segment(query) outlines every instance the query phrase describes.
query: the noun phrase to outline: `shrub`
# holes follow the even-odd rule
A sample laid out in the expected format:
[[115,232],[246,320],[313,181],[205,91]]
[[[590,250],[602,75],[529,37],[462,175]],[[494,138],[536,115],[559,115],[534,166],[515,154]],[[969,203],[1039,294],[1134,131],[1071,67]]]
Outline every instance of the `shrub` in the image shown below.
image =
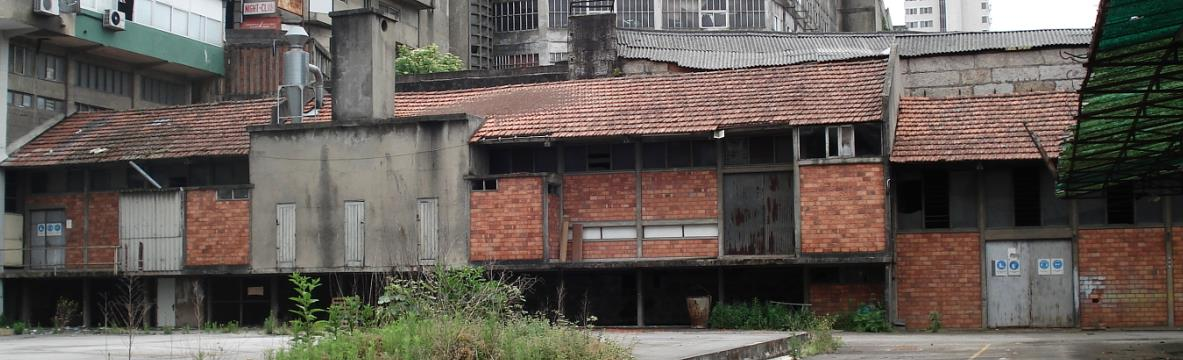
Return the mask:
[[886,320],[886,311],[876,304],[864,304],[854,313],[852,321],[854,331],[865,332],[886,332],[891,330],[890,324]]
[[13,333],[16,335],[20,335],[25,333],[27,326],[24,322],[20,321],[14,321],[12,324]]
[[784,330],[801,331],[815,328],[820,318],[809,310],[793,310],[784,305],[762,302],[756,299],[749,303],[727,304],[718,304],[712,310],[709,321],[710,327],[719,329],[778,330]]
[[79,311],[79,306],[77,302],[63,297],[58,299],[53,320],[55,328],[60,329],[70,325],[77,316]]
[[391,278],[378,302],[381,309],[378,313],[382,320],[388,321],[409,314],[428,315],[449,315],[478,318],[506,318],[522,314],[523,294],[528,285],[524,280],[490,279],[485,277],[483,269],[479,267],[466,267],[457,269],[437,269],[433,272],[421,274],[419,278]]
[[934,311],[929,313],[929,325],[927,329],[930,332],[936,333],[942,328],[941,317],[940,312]]
[[349,296],[341,299],[341,301],[333,303],[328,310],[329,323],[334,331],[347,331],[375,325],[375,309],[371,305],[362,303],[359,297],[355,296]]

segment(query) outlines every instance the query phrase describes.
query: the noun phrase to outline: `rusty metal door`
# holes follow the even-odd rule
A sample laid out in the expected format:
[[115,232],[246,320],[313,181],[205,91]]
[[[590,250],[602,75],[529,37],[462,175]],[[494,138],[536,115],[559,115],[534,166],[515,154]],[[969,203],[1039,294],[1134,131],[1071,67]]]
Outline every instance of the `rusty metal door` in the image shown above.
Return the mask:
[[362,266],[364,262],[365,236],[365,201],[345,201],[345,227],[344,231],[345,241],[345,260],[346,266]]
[[294,267],[295,259],[295,204],[276,204],[276,233],[277,267],[284,268],[289,268]]
[[[36,268],[59,267],[65,265],[65,249],[66,245],[65,228],[65,212],[61,210],[38,210],[29,212],[29,223],[30,245],[29,262],[31,266]],[[15,253],[7,256],[20,256],[21,254]]]
[[787,255],[793,253],[794,243],[794,232],[792,210],[793,194],[791,184],[791,173],[787,172],[764,173],[725,174],[723,183],[724,231],[724,255]]
[[1075,319],[1071,243],[1067,240],[1032,240],[1028,241],[993,241],[986,243],[987,265],[990,270],[987,276],[987,326],[992,328],[1005,327],[1074,327]]

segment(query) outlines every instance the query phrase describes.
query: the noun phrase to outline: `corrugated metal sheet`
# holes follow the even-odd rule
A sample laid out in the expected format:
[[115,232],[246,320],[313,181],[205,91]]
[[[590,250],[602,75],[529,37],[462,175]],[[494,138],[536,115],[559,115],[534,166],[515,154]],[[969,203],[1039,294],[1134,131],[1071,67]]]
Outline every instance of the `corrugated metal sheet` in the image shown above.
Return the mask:
[[821,34],[715,31],[706,32],[692,31],[661,31],[620,29],[618,33],[618,52],[621,57],[674,63],[683,67],[708,70],[730,69],[876,57],[886,56],[891,42],[896,41],[901,56],[918,56],[989,50],[1022,49],[1061,45],[1074,46],[1088,46],[1091,35],[1091,29],[1060,29],[1016,31],[919,34],[915,33],[865,33]]
[[294,266],[295,260],[295,204],[278,204],[276,207],[276,230],[277,266],[283,268],[289,268]]
[[364,258],[365,224],[365,201],[345,201],[345,227],[344,231],[345,239],[345,258],[346,266],[362,266]]
[[148,191],[150,192],[127,193],[121,194],[119,204],[120,239],[123,257],[122,263],[124,271],[168,271],[181,269],[183,254],[183,194],[179,191]]
[[418,210],[417,214],[419,235],[419,244],[420,260],[433,261],[437,259],[438,253],[438,199],[434,198],[419,199],[417,203]]

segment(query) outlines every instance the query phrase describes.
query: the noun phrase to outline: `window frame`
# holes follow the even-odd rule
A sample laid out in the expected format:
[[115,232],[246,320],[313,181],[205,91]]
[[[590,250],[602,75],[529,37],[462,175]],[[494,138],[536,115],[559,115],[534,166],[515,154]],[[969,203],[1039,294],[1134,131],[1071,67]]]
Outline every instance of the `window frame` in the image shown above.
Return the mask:
[[[730,5],[728,0],[699,0],[698,13],[698,27],[705,30],[716,30],[729,29],[730,21],[729,11]],[[715,16],[722,14],[723,24],[724,25],[720,26],[713,24],[710,26],[706,26],[702,21],[704,14],[710,14],[713,20]],[[723,9],[705,9],[705,6],[710,4],[710,2],[717,2],[723,4]]]

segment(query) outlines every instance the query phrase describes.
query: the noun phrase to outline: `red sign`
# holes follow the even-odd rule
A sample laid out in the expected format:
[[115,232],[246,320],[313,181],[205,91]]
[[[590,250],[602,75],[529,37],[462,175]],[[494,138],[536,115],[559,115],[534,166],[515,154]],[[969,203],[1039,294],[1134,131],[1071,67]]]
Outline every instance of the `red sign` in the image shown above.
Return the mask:
[[243,3],[243,15],[259,15],[274,14],[276,11],[276,3],[273,1],[269,1],[267,2],[255,2]]
[[240,25],[240,29],[262,29],[279,30],[281,27],[281,21],[280,17],[274,16],[268,17],[256,17],[244,18]]

